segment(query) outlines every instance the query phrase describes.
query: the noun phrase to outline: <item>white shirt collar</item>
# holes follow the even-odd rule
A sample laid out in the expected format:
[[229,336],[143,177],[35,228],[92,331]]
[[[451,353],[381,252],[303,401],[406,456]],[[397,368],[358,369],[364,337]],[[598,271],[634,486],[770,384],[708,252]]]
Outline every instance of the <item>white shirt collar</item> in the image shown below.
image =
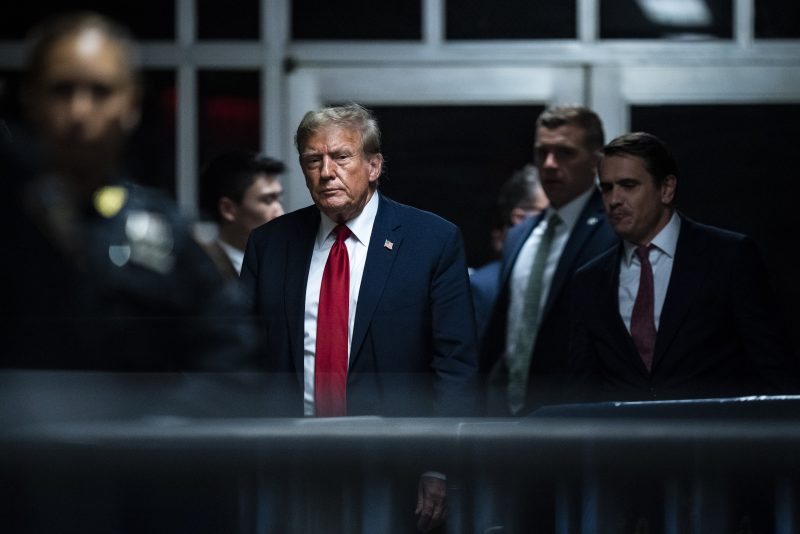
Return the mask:
[[[375,218],[377,214],[379,203],[379,192],[375,190],[370,199],[364,207],[359,215],[347,222],[346,225],[351,231],[354,237],[365,246],[369,241]],[[321,218],[319,230],[316,238],[316,242],[318,247],[322,245],[331,233],[338,223],[329,218],[325,213],[320,212]]]
[[240,273],[241,271],[244,255],[244,251],[241,250],[227,243],[221,239],[217,238],[217,242],[226,254],[230,260],[237,272]]
[[[675,210],[668,223],[651,241],[651,245],[659,250],[671,258],[674,258],[681,224],[680,218]],[[626,264],[630,266],[637,245],[627,241],[623,241]]]
[[560,219],[565,225],[567,229],[571,230],[577,222],[585,206],[593,192],[595,188],[591,188],[560,208],[549,207],[544,216],[546,220],[554,210],[558,214]]

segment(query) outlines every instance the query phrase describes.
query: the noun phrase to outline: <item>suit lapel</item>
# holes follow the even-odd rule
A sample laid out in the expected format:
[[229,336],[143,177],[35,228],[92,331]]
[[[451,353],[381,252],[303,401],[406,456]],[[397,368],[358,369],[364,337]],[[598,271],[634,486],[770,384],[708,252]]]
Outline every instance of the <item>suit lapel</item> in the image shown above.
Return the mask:
[[[379,196],[379,205],[371,235],[359,293],[351,346],[350,369],[354,368],[376,307],[382,294],[393,264],[402,244],[403,236],[398,218],[393,204],[382,196]],[[387,242],[392,244],[387,247]]]
[[304,336],[305,298],[309,268],[316,236],[319,228],[320,216],[316,207],[311,206],[306,208],[307,212],[293,235],[287,237],[287,256],[285,294],[285,305],[287,328],[289,334],[290,348],[296,371],[302,383],[304,370],[303,358],[304,354],[303,343]]
[[563,286],[579,266],[575,264],[584,245],[604,222],[604,213],[600,193],[594,192],[578,218],[561,255],[551,283],[543,313],[545,317],[549,314],[555,300],[560,293]]
[[701,242],[696,238],[694,222],[681,216],[681,226],[669,284],[661,314],[654,352],[653,366],[654,370],[663,358],[676,335],[683,319],[690,308],[697,293],[698,288],[703,287],[704,281],[701,277],[708,275],[709,269],[701,267],[702,259],[705,256]]

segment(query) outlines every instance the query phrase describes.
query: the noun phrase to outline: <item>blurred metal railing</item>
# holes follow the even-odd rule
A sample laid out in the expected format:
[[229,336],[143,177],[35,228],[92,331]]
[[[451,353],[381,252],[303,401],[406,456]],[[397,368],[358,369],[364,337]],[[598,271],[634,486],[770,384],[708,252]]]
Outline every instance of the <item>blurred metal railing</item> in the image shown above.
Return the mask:
[[[451,533],[705,533],[772,532],[782,534],[798,532],[798,484],[800,468],[800,400],[796,397],[697,402],[557,407],[525,419],[387,419],[374,417],[325,419],[273,418],[240,404],[246,387],[229,377],[160,377],[134,380],[130,376],[55,374],[0,375],[0,464],[3,532],[257,532],[262,533],[413,532],[417,479],[426,469],[447,473],[449,512],[444,531]],[[200,405],[218,402],[215,412],[206,415],[185,400],[196,396]],[[223,415],[226,396],[238,407],[228,416]]]

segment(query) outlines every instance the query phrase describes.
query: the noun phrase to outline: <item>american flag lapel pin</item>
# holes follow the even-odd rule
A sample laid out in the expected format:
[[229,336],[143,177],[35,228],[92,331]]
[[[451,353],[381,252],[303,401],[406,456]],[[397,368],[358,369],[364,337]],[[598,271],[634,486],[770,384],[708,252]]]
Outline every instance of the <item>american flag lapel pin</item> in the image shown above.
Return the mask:
[[393,249],[393,242],[392,242],[387,239],[386,239],[384,243],[384,248],[391,250]]

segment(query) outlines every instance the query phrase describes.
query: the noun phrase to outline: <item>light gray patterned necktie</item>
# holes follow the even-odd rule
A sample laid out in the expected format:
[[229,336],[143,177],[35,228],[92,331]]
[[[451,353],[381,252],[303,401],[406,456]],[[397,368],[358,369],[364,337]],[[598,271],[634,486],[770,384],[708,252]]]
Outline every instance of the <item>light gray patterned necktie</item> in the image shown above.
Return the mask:
[[544,289],[543,277],[555,232],[561,220],[556,212],[552,212],[547,219],[547,225],[534,256],[533,262],[524,296],[519,326],[517,330],[515,350],[508,363],[509,368],[508,395],[508,405],[512,414],[516,413],[524,406],[530,365],[534,341],[539,325],[542,293]]

